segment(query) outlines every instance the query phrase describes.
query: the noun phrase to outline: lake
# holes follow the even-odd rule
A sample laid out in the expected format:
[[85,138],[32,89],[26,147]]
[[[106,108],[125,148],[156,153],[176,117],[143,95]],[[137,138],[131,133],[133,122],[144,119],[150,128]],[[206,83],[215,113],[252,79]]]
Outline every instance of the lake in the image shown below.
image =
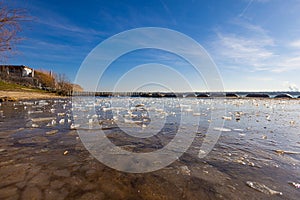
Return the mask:
[[[299,199],[300,193],[299,185],[300,179],[300,99],[219,98],[144,98],[114,97],[108,98],[100,97],[94,98],[80,97],[76,99],[54,99],[6,102],[0,104],[0,199],[173,199]],[[158,156],[152,152],[159,152],[169,145],[169,150]],[[112,144],[118,148],[112,148]]]

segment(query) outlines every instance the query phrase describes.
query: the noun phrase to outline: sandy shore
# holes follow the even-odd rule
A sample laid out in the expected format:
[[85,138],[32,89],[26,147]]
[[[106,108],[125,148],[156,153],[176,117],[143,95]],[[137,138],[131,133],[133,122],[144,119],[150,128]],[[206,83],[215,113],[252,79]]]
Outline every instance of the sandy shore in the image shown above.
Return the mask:
[[32,92],[28,91],[0,91],[0,98],[3,97],[10,97],[18,99],[16,100],[33,99],[38,99],[55,98],[64,98],[64,97],[56,95],[57,94],[47,93]]

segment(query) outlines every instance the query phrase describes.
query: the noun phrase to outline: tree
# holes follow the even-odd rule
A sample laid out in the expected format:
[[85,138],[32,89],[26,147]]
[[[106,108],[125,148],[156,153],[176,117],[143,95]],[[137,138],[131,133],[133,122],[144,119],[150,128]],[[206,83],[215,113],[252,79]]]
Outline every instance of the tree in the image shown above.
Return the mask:
[[15,44],[21,40],[21,39],[18,35],[18,33],[22,30],[20,25],[22,21],[27,20],[28,18],[25,11],[21,9],[13,9],[9,8],[6,6],[1,2],[0,3],[0,60],[7,58],[7,56],[13,52],[14,52]]
[[42,88],[46,88],[48,90],[55,90],[56,86],[55,78],[52,76],[51,72],[48,72],[44,70],[35,70],[35,77],[37,80],[40,85],[41,83],[41,86]]
[[57,86],[57,91],[59,94],[66,95],[70,95],[72,94],[73,86],[65,74],[59,74],[56,76]]

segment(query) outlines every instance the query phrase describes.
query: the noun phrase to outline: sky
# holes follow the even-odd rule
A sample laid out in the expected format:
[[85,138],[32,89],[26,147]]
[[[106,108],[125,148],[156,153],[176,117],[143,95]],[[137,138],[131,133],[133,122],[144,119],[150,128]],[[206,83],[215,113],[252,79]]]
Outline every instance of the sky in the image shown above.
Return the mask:
[[[225,91],[297,91],[300,86],[300,25],[300,0],[228,0],[224,1],[216,0],[151,0],[147,1],[135,0],[89,0],[81,1],[53,0],[49,1],[33,0],[13,0],[4,2],[11,8],[25,8],[33,20],[23,23],[23,30],[19,35],[25,39],[16,45],[17,54],[10,57],[5,63],[10,64],[22,64],[38,69],[43,69],[66,74],[71,81],[77,82],[80,70],[93,50],[97,49],[102,43],[117,34],[133,29],[147,27],[157,27],[173,30],[183,34],[200,44],[216,66]],[[174,53],[152,48],[136,50],[125,54],[112,61],[98,80],[90,80],[87,74],[84,82],[80,82],[86,90],[94,89],[93,85],[97,83],[97,89],[107,91],[117,88],[129,91],[141,89],[158,91],[167,88],[178,91],[189,90],[183,85],[190,85],[193,90],[205,91],[211,88],[212,77],[208,77],[204,74],[199,75],[188,60]],[[181,40],[173,39],[174,45],[187,45]],[[196,54],[193,49],[189,49],[188,54]],[[103,59],[103,55],[99,55],[99,59]],[[166,41],[171,39],[165,36]],[[114,49],[120,48],[117,44]],[[158,80],[164,80],[161,84]],[[132,43],[137,41],[126,41]]]

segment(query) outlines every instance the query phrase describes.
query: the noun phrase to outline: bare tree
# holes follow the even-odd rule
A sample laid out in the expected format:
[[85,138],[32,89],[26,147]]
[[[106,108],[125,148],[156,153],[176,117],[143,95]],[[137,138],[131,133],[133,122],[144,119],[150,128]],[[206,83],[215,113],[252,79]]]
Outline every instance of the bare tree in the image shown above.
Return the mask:
[[56,75],[57,88],[57,92],[60,94],[65,95],[71,95],[73,88],[73,87],[70,81],[66,75],[64,74],[60,74]]
[[21,30],[21,24],[20,26],[21,21],[24,21],[28,19],[27,15],[25,11],[26,10],[18,9],[13,9],[9,8],[6,6],[1,2],[0,3],[0,60],[6,59],[8,55],[14,52],[14,48],[16,43],[21,39],[18,35],[18,34]]

